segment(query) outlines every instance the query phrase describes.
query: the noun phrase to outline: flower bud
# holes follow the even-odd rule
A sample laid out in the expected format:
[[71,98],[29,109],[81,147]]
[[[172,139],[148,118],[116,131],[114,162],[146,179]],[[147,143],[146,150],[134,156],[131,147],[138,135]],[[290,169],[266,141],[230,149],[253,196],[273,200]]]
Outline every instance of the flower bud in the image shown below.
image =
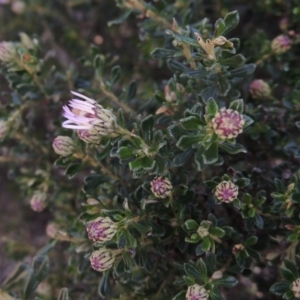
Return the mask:
[[172,194],[172,190],[173,188],[171,183],[168,178],[162,177],[155,177],[151,182],[151,190],[155,197],[163,199],[171,195]]
[[1,42],[0,45],[0,60],[5,63],[9,63],[13,61],[17,55],[16,49],[15,48],[13,44],[14,43],[8,42]]
[[92,130],[93,134],[96,133],[99,135],[109,135],[115,132],[119,127],[116,121],[116,116],[109,110],[104,108],[94,100],[83,95],[78,93],[72,92],[74,95],[79,97],[85,100],[73,99],[69,101],[69,106],[63,106],[64,114],[64,117],[68,119],[63,123],[63,127],[68,128],[80,130],[86,130],[90,132]]
[[225,37],[221,36],[218,37],[213,40],[213,44],[217,46],[224,45],[226,43],[227,39]]
[[272,40],[271,44],[271,48],[274,53],[276,54],[280,54],[284,53],[290,49],[292,45],[292,41],[291,40],[288,36],[284,35],[280,35],[278,36]]
[[287,30],[289,25],[289,19],[286,17],[285,17],[281,19],[279,23],[279,28],[283,31]]
[[212,120],[212,125],[215,132],[221,140],[222,139],[230,139],[234,138],[243,131],[243,127],[245,123],[245,122],[241,114],[234,110],[230,109],[221,108],[220,110],[215,116]]
[[233,246],[232,253],[235,254],[236,254],[240,252],[245,249],[244,245],[240,244],[237,244]]
[[115,223],[108,217],[104,218],[100,217],[88,223],[86,228],[88,235],[89,239],[93,240],[95,242],[103,242],[111,240],[116,233],[117,231],[117,227]]
[[98,144],[99,144],[101,140],[101,136],[99,135],[97,130],[93,129],[87,130],[83,129],[81,130],[77,130],[77,134],[79,138],[80,139],[87,143]]
[[186,300],[207,300],[209,297],[209,295],[207,291],[204,287],[197,284],[192,285],[194,286],[189,286],[187,291],[186,294]]
[[263,80],[259,79],[252,81],[249,87],[249,91],[251,95],[254,99],[266,99],[270,98],[271,94],[271,90],[269,84]]
[[35,191],[30,201],[30,205],[32,210],[36,212],[40,212],[44,210],[47,206],[46,199],[46,193],[45,193],[41,191]]
[[202,238],[203,238],[209,235],[209,227],[205,226],[199,226],[197,230],[197,234]]
[[295,297],[298,298],[300,298],[300,278],[298,278],[292,283],[291,287],[290,287],[293,292]]
[[238,195],[238,186],[237,186],[233,183],[230,181],[222,181],[216,186],[215,193],[215,197],[222,202],[228,203],[233,201]]
[[11,10],[16,14],[20,14],[24,13],[24,12],[26,8],[26,3],[24,1],[16,0],[14,1],[13,2],[11,6]]
[[55,238],[59,231],[59,228],[57,224],[53,223],[49,223],[48,225],[47,223],[46,230],[46,235],[51,238]]
[[93,252],[90,258],[90,262],[93,269],[99,272],[102,272],[112,267],[113,263],[114,263],[115,257],[114,253],[111,250],[103,248],[99,250]]
[[56,154],[63,156],[68,156],[74,153],[75,149],[75,143],[70,137],[66,136],[57,136],[54,140],[52,145],[54,150]]
[[9,131],[9,127],[7,121],[4,120],[0,120],[0,139],[4,139],[7,135]]

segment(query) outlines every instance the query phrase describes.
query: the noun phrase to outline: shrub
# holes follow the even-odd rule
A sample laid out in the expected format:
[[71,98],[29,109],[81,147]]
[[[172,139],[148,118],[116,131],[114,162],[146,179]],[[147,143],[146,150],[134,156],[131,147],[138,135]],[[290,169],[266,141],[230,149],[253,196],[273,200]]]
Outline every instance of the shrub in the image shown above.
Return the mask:
[[[9,38],[0,43],[1,71],[5,80],[0,125],[0,136],[2,140],[1,162],[6,163],[11,177],[17,184],[21,201],[17,210],[32,208],[35,217],[40,212],[46,219],[49,242],[37,252],[31,263],[21,262],[1,284],[0,299],[104,299],[171,299],[175,300],[234,299],[234,293],[244,289],[246,299],[257,298],[271,299],[273,294],[292,300],[300,295],[298,270],[300,193],[299,172],[299,69],[295,63],[299,58],[299,25],[300,7],[298,2],[262,1],[244,5],[255,14],[248,25],[242,13],[241,22],[248,32],[239,25],[240,17],[238,10],[227,12],[233,3],[209,7],[208,1],[165,1],[121,0],[116,1],[123,14],[109,23],[110,29],[101,36],[94,31],[94,45],[88,46],[91,37],[89,20],[100,23],[116,11],[111,2],[69,0],[46,3],[38,1],[3,1],[4,22],[9,15],[16,14],[6,34]],[[257,21],[265,10],[267,20],[277,19],[276,30]],[[22,18],[28,21],[17,38],[11,39],[10,31],[18,30]],[[283,9],[286,17],[280,21],[279,16]],[[207,19],[208,14],[215,24]]]

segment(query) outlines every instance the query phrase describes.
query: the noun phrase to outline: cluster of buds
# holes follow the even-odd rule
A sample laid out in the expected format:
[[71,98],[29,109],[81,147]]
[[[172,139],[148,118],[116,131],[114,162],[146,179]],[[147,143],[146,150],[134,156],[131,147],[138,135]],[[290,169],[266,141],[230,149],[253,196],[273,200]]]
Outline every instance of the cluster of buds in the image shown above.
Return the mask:
[[291,287],[290,287],[293,292],[295,297],[298,298],[300,298],[300,278],[297,278],[294,282],[293,280]]
[[209,298],[209,294],[207,290],[204,287],[197,284],[192,285],[194,286],[189,286],[187,291],[186,294],[186,300],[206,300]]
[[197,230],[197,234],[202,238],[203,238],[209,235],[210,234],[209,231],[212,224],[210,221],[204,220],[204,222],[203,220]]
[[195,33],[195,35],[199,44],[206,53],[209,60],[216,60],[214,48],[217,46],[226,46],[226,48],[233,48],[234,46],[232,42],[228,41],[225,37],[221,36],[218,37],[213,39],[214,40],[207,39],[204,43],[204,41],[198,33]]
[[32,210],[36,212],[40,212],[44,210],[47,207],[46,196],[47,198],[46,193],[43,192],[39,190],[35,191],[31,199],[30,200],[30,205]]
[[88,223],[86,228],[88,235],[89,239],[93,240],[95,242],[103,242],[111,240],[116,233],[117,231],[117,227],[115,223],[108,217],[104,218],[100,217]]
[[271,89],[268,83],[263,80],[259,79],[255,79],[257,80],[252,81],[249,87],[249,91],[251,95],[254,99],[266,99],[270,98],[271,94]]
[[78,130],[78,136],[82,139],[87,142],[93,143],[100,141],[101,136],[105,136],[110,135],[116,132],[119,127],[118,126],[116,120],[116,116],[109,110],[104,108],[94,100],[76,92],[71,92],[76,96],[85,100],[74,99],[70,100],[68,106],[63,106],[64,114],[64,117],[68,119],[63,123],[63,127]]
[[102,248],[102,249],[95,251],[91,254],[90,258],[90,262],[93,269],[99,272],[102,272],[111,268],[114,262],[115,258],[114,252],[108,249]]
[[238,186],[237,186],[233,183],[230,181],[225,181],[225,180],[221,182],[216,186],[214,196],[220,201],[225,203],[229,203],[236,199],[238,195]]
[[280,35],[278,36],[272,40],[271,44],[271,48],[274,53],[279,55],[280,54],[284,53],[290,49],[292,45],[292,41],[288,36],[284,35]]
[[169,179],[164,177],[155,177],[151,182],[151,190],[155,197],[163,199],[168,197],[172,194],[172,190],[173,188],[171,183]]
[[70,137],[66,136],[57,136],[54,140],[52,145],[54,150],[56,154],[63,156],[68,156],[74,153],[75,151],[75,143]]
[[8,64],[14,61],[17,56],[17,54],[14,44],[10,42],[1,42],[0,45],[0,60],[4,63]]
[[218,136],[221,139],[231,139],[237,137],[238,134],[242,133],[245,122],[242,115],[236,111],[231,109],[229,109],[221,108],[216,114],[212,120],[212,126],[214,130],[214,131]]

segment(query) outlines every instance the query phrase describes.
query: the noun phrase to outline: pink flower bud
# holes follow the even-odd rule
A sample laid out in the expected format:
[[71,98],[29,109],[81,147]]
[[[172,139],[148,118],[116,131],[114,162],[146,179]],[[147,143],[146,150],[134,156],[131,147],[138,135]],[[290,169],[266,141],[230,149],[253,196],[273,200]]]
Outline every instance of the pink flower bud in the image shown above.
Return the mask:
[[277,54],[281,54],[287,51],[291,48],[292,44],[292,42],[290,38],[288,36],[284,35],[280,35],[278,36],[272,40],[271,44],[271,48],[274,53]]
[[75,149],[75,143],[70,137],[66,136],[57,136],[54,140],[52,145],[54,150],[56,154],[63,156],[68,156],[74,153]]
[[163,199],[171,195],[172,194],[172,190],[173,188],[171,183],[168,178],[162,177],[155,177],[151,182],[151,190],[155,197]]
[[100,217],[88,223],[87,226],[86,231],[87,229],[89,239],[93,240],[95,242],[103,242],[111,240],[116,233],[117,231],[117,227],[115,223],[108,217],[104,218]]
[[234,110],[230,109],[221,108],[220,110],[215,116],[212,120],[212,125],[215,132],[221,140],[222,139],[230,139],[234,138],[243,131],[243,127],[245,123],[245,122],[241,114]]
[[14,43],[8,42],[1,42],[0,45],[0,61],[4,62],[5,63],[9,63],[13,61],[16,58],[17,54],[16,50],[13,44]]
[[87,143],[97,144],[100,143],[101,139],[101,136],[99,135],[97,130],[93,129],[88,130],[84,129],[80,130],[77,130],[77,134],[79,138],[80,139]]
[[222,202],[228,203],[233,201],[238,195],[238,186],[237,186],[233,183],[229,181],[223,181],[217,185],[215,191],[215,197]]
[[249,91],[251,95],[254,99],[266,99],[270,98],[271,94],[271,90],[269,84],[263,80],[259,79],[252,81],[249,87]]
[[114,263],[115,257],[114,253],[111,250],[103,248],[99,250],[93,252],[90,258],[90,262],[93,269],[99,272],[102,272],[112,267],[113,263]]
[[187,291],[186,294],[186,300],[207,300],[209,297],[209,295],[207,291],[204,287],[197,284],[192,285],[194,286],[189,286]]
[[42,211],[47,207],[46,198],[46,194],[43,192],[39,191],[35,191],[30,201],[30,205],[33,211],[37,212],[41,212]]
[[300,278],[298,278],[292,283],[291,287],[290,287],[293,292],[295,297],[298,298],[300,298]]

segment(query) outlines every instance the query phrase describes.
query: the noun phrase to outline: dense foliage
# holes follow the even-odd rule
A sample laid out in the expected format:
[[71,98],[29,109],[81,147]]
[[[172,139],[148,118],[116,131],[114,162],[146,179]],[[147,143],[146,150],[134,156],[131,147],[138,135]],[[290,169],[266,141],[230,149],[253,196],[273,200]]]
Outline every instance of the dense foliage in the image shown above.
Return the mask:
[[[73,299],[202,300],[240,299],[241,289],[246,299],[294,299],[300,296],[299,256],[300,252],[300,146],[300,73],[297,63],[300,59],[300,4],[296,1],[192,1],[170,1],[117,0],[116,5],[110,1],[69,0],[41,1],[2,0],[0,5],[1,29],[0,55],[2,79],[0,126],[1,150],[0,160],[6,168],[10,179],[16,183],[20,201],[18,210],[33,210],[32,216],[41,215],[48,223],[46,229],[49,242],[35,253],[31,264],[24,260],[9,274],[0,286],[0,300],[23,299]],[[28,253],[16,255],[14,247],[6,245],[6,254],[21,261]],[[37,218],[36,227],[41,226]]]

